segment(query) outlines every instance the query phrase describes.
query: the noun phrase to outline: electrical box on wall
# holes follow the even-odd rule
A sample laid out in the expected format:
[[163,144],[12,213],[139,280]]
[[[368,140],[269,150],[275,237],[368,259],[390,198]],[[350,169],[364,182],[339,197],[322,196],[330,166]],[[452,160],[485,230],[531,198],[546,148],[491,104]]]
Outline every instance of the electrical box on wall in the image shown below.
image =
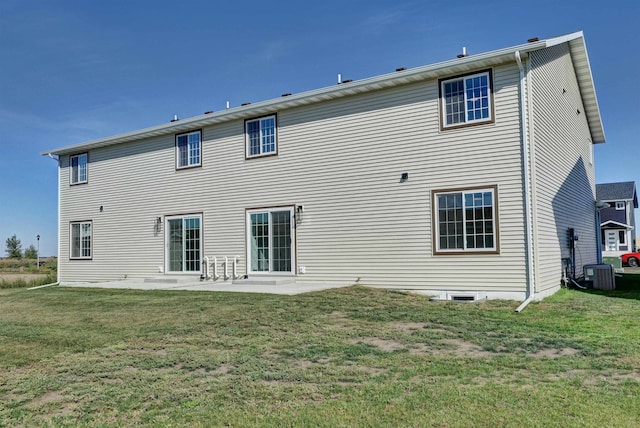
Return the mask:
[[573,228],[569,228],[568,231],[568,244],[569,248],[573,248],[575,246],[575,242],[579,240],[578,234],[577,236],[575,233],[575,229]]

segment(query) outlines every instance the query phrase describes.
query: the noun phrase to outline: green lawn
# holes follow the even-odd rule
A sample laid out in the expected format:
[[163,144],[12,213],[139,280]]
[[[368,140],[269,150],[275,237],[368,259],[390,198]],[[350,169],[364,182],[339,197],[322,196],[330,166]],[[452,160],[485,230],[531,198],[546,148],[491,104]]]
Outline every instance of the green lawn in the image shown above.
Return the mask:
[[292,296],[194,292],[96,290],[53,287],[36,290],[0,289],[0,426],[339,426],[434,426],[439,427],[482,426],[640,427],[640,275],[626,275],[615,292],[586,292],[564,289],[540,303],[531,303],[521,314],[514,314],[518,302],[434,303],[423,296],[356,287]]

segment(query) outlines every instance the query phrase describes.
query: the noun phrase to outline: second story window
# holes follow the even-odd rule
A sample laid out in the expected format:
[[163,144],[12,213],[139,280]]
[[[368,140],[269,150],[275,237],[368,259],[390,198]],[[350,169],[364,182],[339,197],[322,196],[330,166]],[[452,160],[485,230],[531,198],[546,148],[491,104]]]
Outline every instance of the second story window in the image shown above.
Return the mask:
[[70,184],[76,184],[87,183],[87,153],[71,156],[70,157]]
[[442,129],[446,128],[455,127],[478,123],[489,122],[493,120],[492,107],[492,78],[490,70],[478,73],[440,81],[440,93],[442,113]]
[[616,210],[624,210],[625,208],[625,203],[623,202],[616,202],[615,205]]
[[247,158],[273,154],[277,154],[276,119],[276,115],[245,121],[246,143],[246,156]]
[[176,135],[176,168],[178,169],[192,167],[201,165],[201,130],[192,132]]

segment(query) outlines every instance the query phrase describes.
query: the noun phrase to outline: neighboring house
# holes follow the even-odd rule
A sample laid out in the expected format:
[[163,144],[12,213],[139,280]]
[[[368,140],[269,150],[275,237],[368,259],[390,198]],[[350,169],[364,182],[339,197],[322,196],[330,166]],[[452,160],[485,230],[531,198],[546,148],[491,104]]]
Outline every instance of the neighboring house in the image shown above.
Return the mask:
[[569,227],[579,236],[577,270],[597,260],[593,145],[605,139],[584,39],[581,32],[512,47],[374,77],[219,111],[107,138],[47,151],[59,159],[59,280],[63,283],[174,275],[200,276],[204,257],[215,258],[220,282],[224,280],[224,257],[237,262],[235,276],[264,281],[321,281],[423,291],[444,298],[541,298],[559,289],[564,260],[569,256]]
[[596,185],[596,196],[597,200],[607,203],[608,207],[604,208],[600,211],[602,235],[602,248],[603,256],[611,256],[616,257],[622,254],[636,250],[636,237],[634,208],[638,208],[638,202],[635,183],[634,181],[626,182],[599,184]]

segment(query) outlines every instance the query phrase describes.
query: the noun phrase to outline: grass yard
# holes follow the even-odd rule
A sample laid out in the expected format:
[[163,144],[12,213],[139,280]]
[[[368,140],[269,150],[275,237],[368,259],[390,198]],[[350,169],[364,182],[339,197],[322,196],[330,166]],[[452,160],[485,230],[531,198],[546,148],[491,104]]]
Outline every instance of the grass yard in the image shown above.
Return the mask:
[[430,426],[441,427],[482,426],[640,427],[640,275],[626,275],[615,292],[586,292],[564,289],[540,303],[531,303],[523,313],[514,314],[517,302],[435,303],[422,296],[355,286],[296,296],[192,292],[97,290],[52,287],[30,291],[23,289],[0,289],[0,426],[328,426]]
[[56,282],[57,278],[57,259],[53,258],[42,258],[42,266],[38,269],[37,261],[32,259],[0,259],[0,289],[32,287]]

